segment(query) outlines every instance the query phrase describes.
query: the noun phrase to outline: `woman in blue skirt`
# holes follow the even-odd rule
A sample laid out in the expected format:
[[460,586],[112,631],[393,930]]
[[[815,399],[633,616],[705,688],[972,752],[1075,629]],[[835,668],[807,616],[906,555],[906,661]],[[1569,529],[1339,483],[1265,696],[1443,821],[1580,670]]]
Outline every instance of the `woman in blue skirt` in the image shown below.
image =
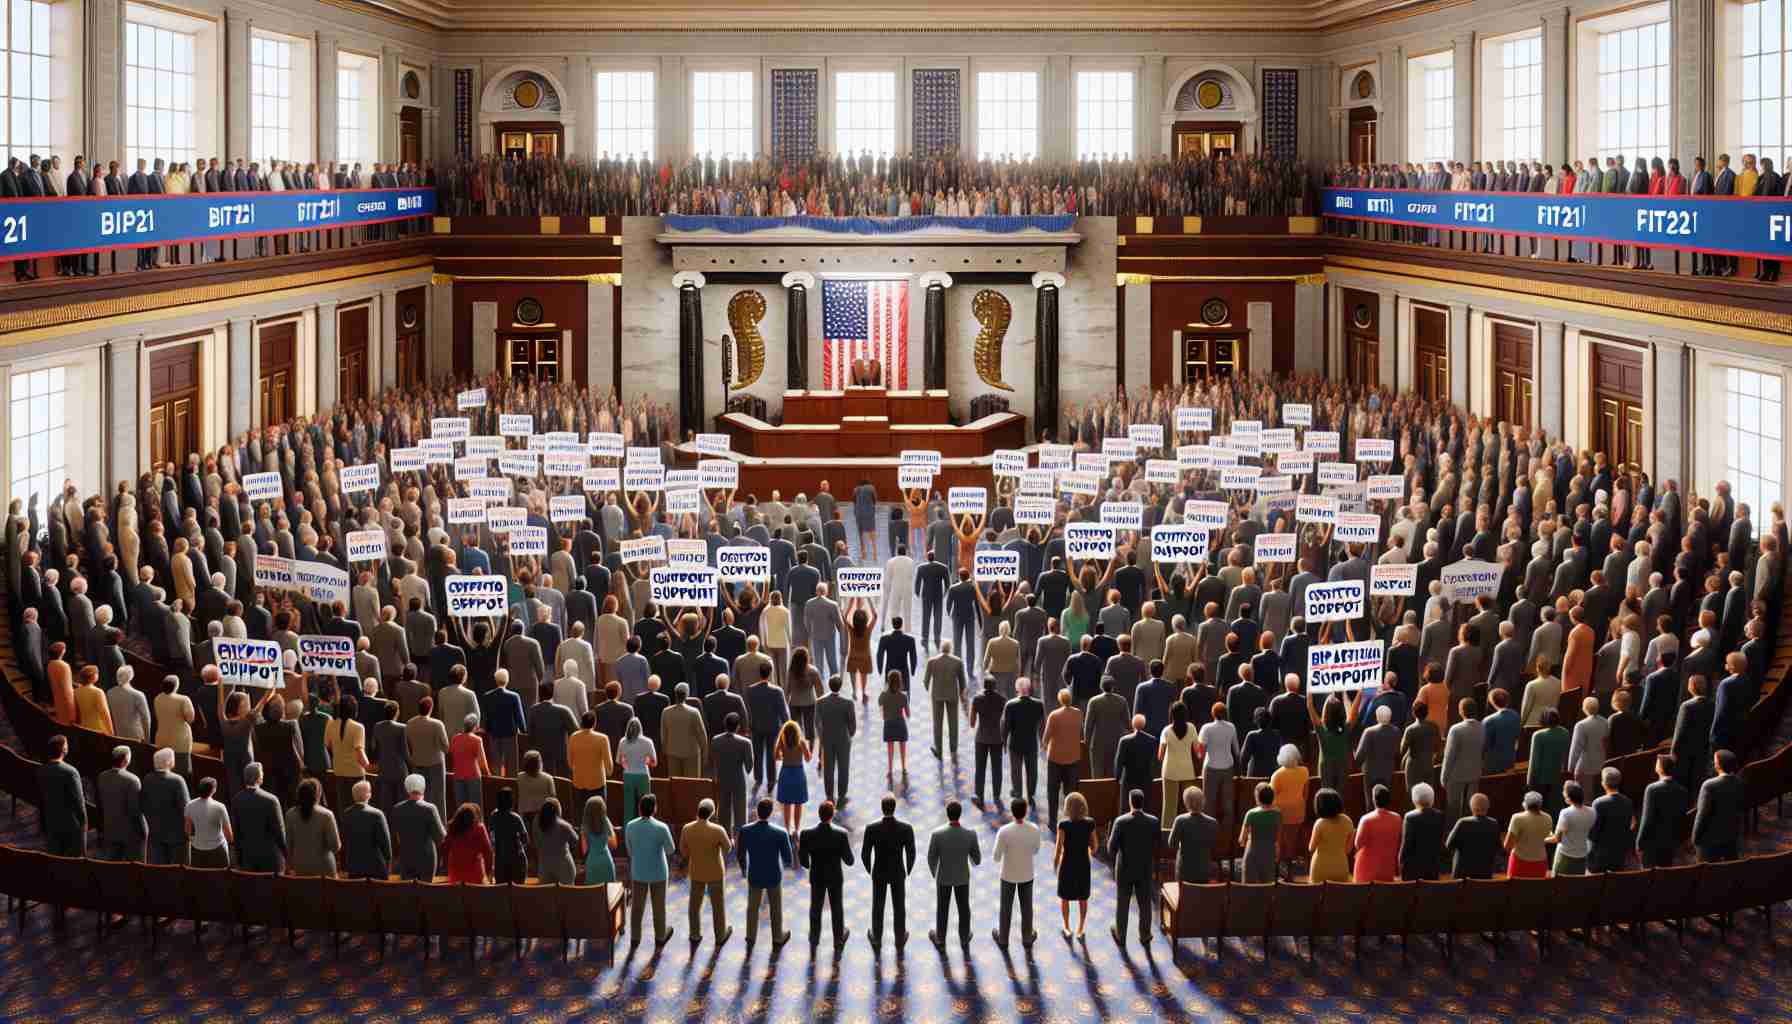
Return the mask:
[[812,756],[811,747],[804,737],[801,727],[795,720],[786,722],[780,731],[774,750],[774,755],[781,765],[776,787],[776,799],[783,807],[783,815],[787,831],[794,836],[800,831],[803,807],[808,798],[805,764]]

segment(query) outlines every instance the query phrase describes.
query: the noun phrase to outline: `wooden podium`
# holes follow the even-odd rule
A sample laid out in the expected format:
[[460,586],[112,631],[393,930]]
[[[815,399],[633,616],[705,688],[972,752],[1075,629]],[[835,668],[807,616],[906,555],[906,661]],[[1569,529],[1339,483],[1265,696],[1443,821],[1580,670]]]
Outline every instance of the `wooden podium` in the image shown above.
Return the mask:
[[883,417],[892,425],[944,425],[949,423],[948,392],[943,390],[923,391],[891,391],[881,387],[850,387],[836,391],[785,391],[784,396],[783,425],[839,423],[843,417]]

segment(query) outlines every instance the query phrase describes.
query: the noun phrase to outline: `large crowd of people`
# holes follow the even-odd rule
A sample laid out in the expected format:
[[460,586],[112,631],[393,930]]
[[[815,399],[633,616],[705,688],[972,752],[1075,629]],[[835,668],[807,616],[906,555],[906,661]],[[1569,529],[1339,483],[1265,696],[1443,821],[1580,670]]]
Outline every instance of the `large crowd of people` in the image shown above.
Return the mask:
[[[1229,878],[1220,854],[1236,834],[1242,880],[1351,881],[1572,874],[1740,855],[1748,719],[1775,645],[1788,530],[1779,504],[1764,523],[1721,482],[1706,496],[1523,427],[1323,378],[1217,380],[1196,389],[1130,394],[1068,412],[1065,439],[1087,457],[1135,425],[1158,424],[1174,456],[1180,407],[1211,409],[1209,448],[1274,467],[1249,439],[1297,418],[1302,447],[1353,454],[1358,438],[1393,441],[1390,464],[1359,463],[1354,485],[1295,475],[1291,488],[1376,517],[1375,541],[1341,542],[1320,501],[1309,522],[1294,494],[1224,490],[1218,470],[1185,468],[1174,483],[1148,483],[1141,461],[1115,457],[1093,496],[1058,496],[1048,525],[1026,525],[1011,486],[992,479],[985,513],[953,512],[937,490],[880,495],[868,482],[819,480],[812,494],[705,492],[697,512],[670,517],[657,490],[584,489],[581,477],[507,476],[513,504],[550,538],[547,556],[515,556],[487,522],[455,522],[472,482],[454,462],[394,472],[440,417],[467,417],[469,436],[498,437],[501,413],[530,413],[534,432],[622,433],[631,460],[676,459],[670,409],[492,378],[472,409],[451,385],[386,395],[251,433],[105,490],[77,486],[8,509],[5,567],[17,667],[55,721],[155,744],[154,772],[133,775],[128,747],[91,785],[64,761],[60,735],[43,770],[45,844],[52,852],[324,875],[504,883],[537,880],[629,883],[631,938],[667,941],[666,886],[683,862],[693,945],[709,900],[714,939],[728,941],[724,887],[747,886],[746,942],[768,907],[773,945],[787,941],[780,893],[798,866],[812,889],[809,944],[846,942],[840,895],[856,853],[871,877],[875,945],[889,904],[902,945],[908,878],[925,860],[935,897],[934,943],[971,942],[972,870],[986,853],[1000,866],[995,942],[1034,940],[1035,880],[1049,863],[1064,935],[1083,935],[1095,869],[1109,863],[1120,899],[1112,939],[1151,941],[1157,853],[1168,843],[1181,882]],[[654,537],[768,549],[768,579],[722,586],[716,608],[656,607],[645,563],[623,546]],[[958,769],[965,713],[978,805],[1002,808],[998,830],[965,821],[962,806],[905,807],[910,713],[931,710],[931,754]],[[1379,683],[1309,694],[1309,650],[1346,639],[1384,642]],[[240,638],[275,640],[286,653],[283,685],[257,691],[222,684],[220,646]],[[1206,559],[1154,562],[1149,532],[1220,503]],[[346,597],[257,585],[259,560],[322,562],[351,574]],[[651,777],[710,778],[714,794],[677,836],[659,816]],[[445,583],[457,573],[505,579],[509,611],[473,619],[449,614]],[[1133,501],[1141,527],[1117,530],[1113,554],[1076,558],[1065,531]],[[349,637],[357,649],[353,678],[298,672],[299,636]],[[851,793],[851,756],[866,743],[885,745],[888,793]],[[1097,776],[1117,779],[1123,811],[1102,836],[1080,787]],[[1363,582],[1361,607],[1322,617],[1306,603],[1313,586]],[[1654,748],[1658,778],[1634,801],[1610,761]],[[1445,579],[1464,560],[1496,565],[1498,584],[1463,601]],[[1018,552],[1018,580],[986,583],[971,572],[983,548]],[[1377,567],[1414,565],[1411,593],[1368,596]],[[879,597],[842,598],[846,569],[882,566]],[[1522,771],[1523,805],[1494,807],[1483,779]],[[349,533],[383,531],[388,557],[350,563]],[[223,790],[190,774],[198,744],[223,757]],[[244,488],[252,473],[278,473],[279,499],[250,501]],[[552,496],[584,495],[582,520],[554,523]],[[1293,534],[1292,561],[1258,556],[1262,537]],[[347,468],[377,466],[375,490],[344,490]],[[1402,497],[1367,499],[1366,481],[1398,474]],[[82,794],[92,792],[105,826],[91,847]],[[843,809],[867,797],[881,806],[851,830]],[[623,780],[622,828],[614,827],[605,787]],[[570,779],[575,805],[561,806],[554,778]],[[489,807],[482,782],[502,779]]]
[[605,155],[596,159],[487,156],[443,168],[440,207],[456,215],[664,215],[873,217],[1050,215],[1133,216],[1299,215],[1315,209],[1316,172],[1298,160],[1255,155],[1088,159],[1063,163],[1005,157],[976,159],[957,153],[885,155],[834,153],[803,161],[694,155],[683,161]]

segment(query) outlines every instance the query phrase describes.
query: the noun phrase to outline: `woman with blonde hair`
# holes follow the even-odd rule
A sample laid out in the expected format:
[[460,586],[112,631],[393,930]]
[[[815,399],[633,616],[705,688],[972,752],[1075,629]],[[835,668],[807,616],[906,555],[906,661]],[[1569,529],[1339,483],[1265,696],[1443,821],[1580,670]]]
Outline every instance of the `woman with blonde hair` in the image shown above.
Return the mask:
[[782,805],[786,829],[793,837],[800,829],[803,807],[809,797],[804,763],[812,758],[812,750],[804,735],[800,725],[794,720],[788,720],[780,730],[774,749],[774,756],[781,764],[776,789],[776,799]]
[[1079,918],[1074,937],[1082,938],[1086,927],[1091,886],[1091,859],[1096,850],[1096,823],[1089,815],[1087,801],[1080,792],[1072,791],[1063,800],[1062,814],[1056,828],[1056,838],[1053,860],[1057,876],[1062,922],[1061,933],[1067,940],[1073,936],[1070,927],[1070,908],[1074,901],[1079,907]]

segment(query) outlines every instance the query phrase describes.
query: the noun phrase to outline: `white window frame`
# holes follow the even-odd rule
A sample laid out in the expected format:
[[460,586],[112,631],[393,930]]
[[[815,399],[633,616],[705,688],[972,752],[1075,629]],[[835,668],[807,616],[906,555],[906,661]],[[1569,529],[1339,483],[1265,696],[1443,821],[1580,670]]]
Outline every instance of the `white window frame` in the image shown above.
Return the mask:
[[79,376],[75,369],[62,365],[30,370],[16,370],[9,375],[8,392],[8,479],[10,496],[28,505],[35,485],[41,485],[40,508],[59,493],[63,479],[68,478],[73,436],[76,432],[68,417],[67,398]]
[[[1131,68],[1092,68],[1074,68],[1072,78],[1072,101],[1075,113],[1075,157],[1080,160],[1100,158],[1110,153],[1121,159],[1129,159],[1137,153],[1138,93],[1139,74]],[[1102,86],[1095,94],[1085,95],[1085,83]],[[1114,95],[1108,95],[1108,85],[1117,87]]]
[[197,73],[198,34],[146,21],[126,20],[124,46],[125,137],[124,169],[134,170],[139,157],[152,164],[157,157],[170,162],[195,162],[198,149]]
[[[691,154],[700,157],[752,158],[759,152],[759,75],[756,69],[734,66],[693,68],[688,77],[689,95]],[[721,99],[710,99],[699,92],[717,84],[740,86],[738,96]],[[740,76],[731,83],[717,76]],[[703,104],[715,105],[717,110],[704,110]],[[714,123],[714,127],[704,126],[705,117]]]
[[305,155],[293,151],[294,138],[298,133],[296,120],[296,94],[299,88],[301,44],[297,41],[276,34],[252,32],[250,38],[250,161],[260,162],[272,159],[307,162]]
[[[1783,376],[1777,372],[1725,364],[1721,367],[1725,440],[1725,456],[1721,478],[1730,482],[1733,499],[1749,504],[1754,522],[1763,523],[1772,504],[1783,499],[1785,446],[1784,427],[1786,397]],[[1751,455],[1755,468],[1750,470]]]
[[1672,136],[1672,35],[1671,18],[1612,28],[1598,33],[1593,54],[1597,153],[1600,159],[1621,156],[1632,166],[1638,157],[1667,159],[1675,154]]
[[1426,164],[1436,161],[1448,163],[1454,160],[1455,67],[1453,49],[1445,50],[1410,58],[1408,64],[1408,99],[1413,116],[1408,133],[1409,160]]
[[[379,74],[379,57],[345,49],[338,51],[337,86],[337,162],[367,165],[381,160]],[[279,158],[291,160],[296,158],[282,156]]]
[[1502,158],[1510,160],[1539,160],[1542,156],[1543,118],[1543,42],[1540,32],[1498,41],[1501,49],[1500,72],[1501,131],[1500,150]]
[[[1006,157],[1016,160],[1037,159],[1041,154],[1045,95],[1044,73],[1041,68],[1033,66],[980,65],[972,69],[975,91],[972,112],[976,155],[981,159],[1000,160]],[[988,118],[1005,111],[1002,125],[988,126]],[[1031,81],[1031,98],[1026,97],[1023,82]],[[1010,88],[1022,85],[1022,93],[1011,97]]]
[[[658,75],[651,67],[600,67],[593,72],[594,120],[594,157],[600,157],[607,153],[613,160],[645,157],[651,162],[657,155]],[[606,86],[619,86],[629,86],[629,95],[606,94]],[[645,96],[636,95],[631,87],[639,84],[643,77],[646,84]],[[620,127],[616,126],[616,117],[622,117],[627,123]],[[639,123],[643,106],[645,110],[645,126]]]
[[1783,172],[1789,150],[1788,119],[1792,112],[1792,92],[1787,83],[1787,64],[1792,58],[1792,34],[1787,25],[1787,0],[1754,0],[1734,5],[1738,50],[1733,59],[1733,70],[1738,79],[1733,100],[1737,128],[1736,143],[1732,148],[1772,159]]
[[882,68],[857,68],[835,71],[832,83],[832,102],[833,152],[856,155],[867,150],[874,156],[893,156],[897,152],[899,136],[900,82],[897,70]]
[[53,4],[39,0],[10,0],[0,18],[0,94],[0,141],[8,155],[25,160],[32,153],[49,158],[54,128],[52,108]]

